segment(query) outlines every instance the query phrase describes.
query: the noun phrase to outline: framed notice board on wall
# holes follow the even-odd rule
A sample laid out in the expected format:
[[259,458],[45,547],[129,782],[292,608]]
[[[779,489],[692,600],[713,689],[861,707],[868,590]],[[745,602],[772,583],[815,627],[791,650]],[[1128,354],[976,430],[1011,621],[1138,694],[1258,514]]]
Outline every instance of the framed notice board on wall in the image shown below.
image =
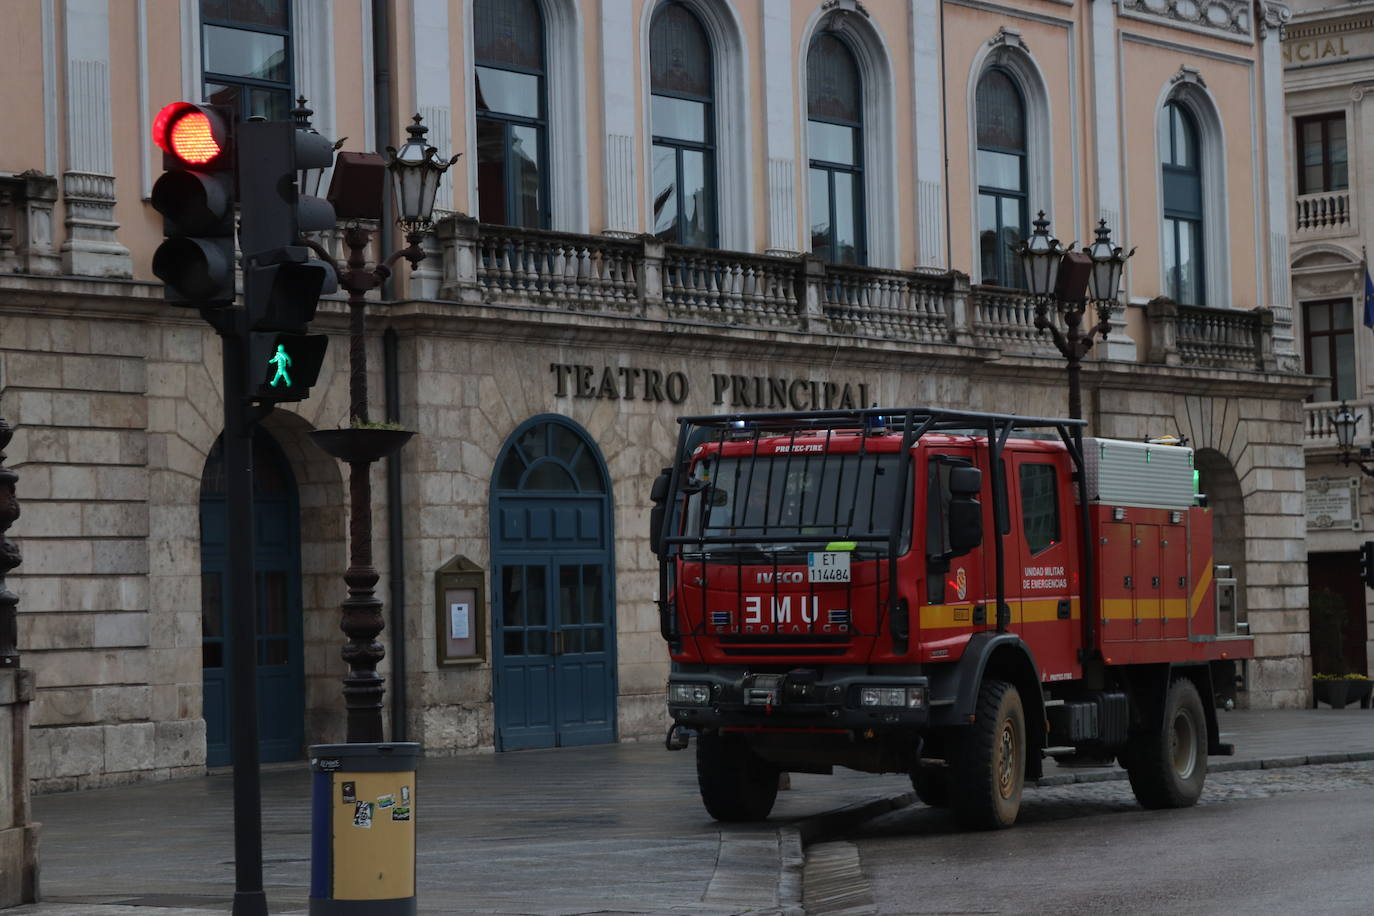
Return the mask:
[[435,575],[435,609],[437,637],[437,661],[440,666],[480,663],[485,660],[485,622],[486,610],[484,569],[459,554],[439,568]]

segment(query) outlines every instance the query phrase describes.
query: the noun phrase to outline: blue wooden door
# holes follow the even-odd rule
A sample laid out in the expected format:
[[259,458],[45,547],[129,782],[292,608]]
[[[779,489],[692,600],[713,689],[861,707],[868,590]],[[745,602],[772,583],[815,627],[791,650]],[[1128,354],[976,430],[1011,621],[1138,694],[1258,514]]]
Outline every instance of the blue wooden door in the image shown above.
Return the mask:
[[[256,567],[258,724],[261,762],[299,759],[303,754],[304,734],[303,654],[298,507],[295,480],[283,455],[267,433],[260,431],[254,437],[255,514],[254,558]],[[203,677],[208,766],[230,764],[230,725],[232,711],[230,673],[233,660],[227,575],[227,526],[222,449],[218,441],[207,460],[201,493]]]
[[497,746],[501,750],[610,742],[615,739],[615,623],[612,574],[611,508],[604,466],[593,444],[566,418],[545,415],[525,423],[508,442],[498,462],[492,502],[493,630]]

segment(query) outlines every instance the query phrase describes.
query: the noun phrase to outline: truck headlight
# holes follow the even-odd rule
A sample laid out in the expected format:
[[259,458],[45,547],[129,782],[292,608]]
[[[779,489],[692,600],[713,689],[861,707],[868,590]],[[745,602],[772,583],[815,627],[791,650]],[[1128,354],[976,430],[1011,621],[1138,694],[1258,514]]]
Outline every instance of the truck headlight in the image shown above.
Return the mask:
[[675,705],[702,706],[707,705],[710,701],[710,690],[709,685],[692,683],[679,683],[675,682],[669,684],[669,703]]
[[897,687],[869,686],[860,688],[860,705],[864,707],[902,707],[914,709],[925,706],[925,686]]

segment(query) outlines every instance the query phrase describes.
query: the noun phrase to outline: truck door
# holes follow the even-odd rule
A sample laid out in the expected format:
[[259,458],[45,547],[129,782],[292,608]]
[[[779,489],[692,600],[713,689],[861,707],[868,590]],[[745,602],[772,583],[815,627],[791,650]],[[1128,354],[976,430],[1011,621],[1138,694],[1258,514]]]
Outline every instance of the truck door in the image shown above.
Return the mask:
[[948,538],[948,469],[961,462],[974,463],[973,449],[955,447],[928,454],[924,476],[917,479],[924,480],[925,529],[927,581],[920,621],[922,642],[969,635],[970,630],[984,630],[995,625],[995,601],[988,593],[986,574],[991,572],[984,557],[992,556],[991,487],[984,467],[984,545],[965,554],[942,562],[930,559]]
[[1076,649],[1081,632],[1073,516],[1068,491],[1064,455],[1042,452],[1014,452],[1009,455],[1013,537],[1007,542],[1016,564],[1008,574],[1009,586],[1014,573],[1020,612],[1012,627],[1030,646],[1044,676],[1072,673],[1077,668]]
[[1162,635],[1164,639],[1186,639],[1188,635],[1188,620],[1190,611],[1188,597],[1186,529],[1181,525],[1172,524],[1162,529],[1161,559]]
[[1135,585],[1134,596],[1135,622],[1135,635],[1137,640],[1157,640],[1162,638],[1162,587],[1160,558],[1161,544],[1161,530],[1158,524],[1135,524],[1133,545]]

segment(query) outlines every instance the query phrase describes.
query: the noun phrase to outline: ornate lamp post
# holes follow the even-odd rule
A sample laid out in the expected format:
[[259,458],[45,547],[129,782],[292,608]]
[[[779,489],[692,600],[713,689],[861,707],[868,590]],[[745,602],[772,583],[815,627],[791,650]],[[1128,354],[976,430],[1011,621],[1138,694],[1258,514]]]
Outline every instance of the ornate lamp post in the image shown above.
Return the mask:
[[1335,414],[1328,419],[1336,437],[1340,452],[1340,458],[1344,466],[1349,466],[1353,463],[1365,476],[1374,476],[1374,471],[1367,460],[1371,453],[1371,448],[1367,446],[1359,448],[1359,457],[1351,457],[1357,428],[1362,416],[1355,413],[1343,399]]
[[372,462],[397,452],[414,433],[375,425],[369,422],[365,313],[367,292],[385,283],[398,259],[405,258],[413,268],[426,256],[420,243],[431,224],[434,201],[442,174],[458,157],[445,161],[437,157],[437,149],[426,144],[421,116],[416,114],[408,130],[410,137],[400,150],[388,148],[389,160],[374,155],[341,153],[328,196],[343,215],[351,209],[339,205],[351,197],[356,204],[361,183],[375,179],[376,169],[385,168],[392,177],[398,224],[405,230],[407,245],[369,268],[367,258],[373,231],[354,223],[344,230],[344,243],[350,255],[342,266],[320,244],[308,241],[313,250],[336,269],[340,287],[347,292],[350,311],[350,429],[313,431],[312,438],[330,455],[348,463],[350,471],[350,565],[344,575],[349,594],[341,604],[341,628],[348,639],[341,653],[350,670],[343,680],[348,743],[377,743],[383,741],[382,711],[385,679],[376,670],[385,650],[377,639],[384,626],[382,603],[373,592],[379,577],[373,562],[370,469]]
[[[1106,338],[1110,328],[1109,319],[1115,303],[1125,262],[1135,251],[1123,255],[1121,247],[1113,247],[1105,220],[1099,220],[1094,244],[1078,252],[1066,249],[1048,233],[1049,222],[1040,210],[1031,236],[1013,249],[1021,260],[1027,285],[1035,304],[1035,327],[1050,334],[1057,348],[1068,362],[1069,413],[1072,418],[1082,419],[1080,378],[1082,358],[1090,351],[1097,337]],[[1086,328],[1081,325],[1089,299],[1096,305],[1098,322]],[[1061,331],[1048,314],[1053,301],[1066,329]]]

